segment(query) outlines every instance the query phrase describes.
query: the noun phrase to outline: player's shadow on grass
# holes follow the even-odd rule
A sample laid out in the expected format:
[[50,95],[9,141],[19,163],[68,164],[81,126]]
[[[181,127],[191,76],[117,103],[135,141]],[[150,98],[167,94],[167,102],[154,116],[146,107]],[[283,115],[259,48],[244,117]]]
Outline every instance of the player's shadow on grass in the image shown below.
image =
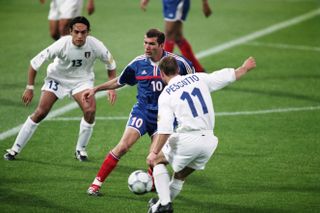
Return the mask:
[[36,160],[25,158],[20,158],[22,159],[17,158],[15,161],[21,162],[25,162],[30,164],[31,165],[42,165],[50,167],[55,167],[60,168],[60,167],[64,169],[66,168],[69,170],[73,170],[77,171],[81,170],[92,171],[96,172],[97,171],[97,167],[95,166],[95,162],[87,161],[89,162],[80,162],[74,159],[72,163],[72,161],[70,161],[67,163],[64,162],[66,161],[62,159],[61,162],[54,161],[54,162],[50,160],[47,161],[43,160]]
[[64,206],[60,206],[53,203],[46,199],[41,198],[37,196],[34,194],[30,194],[19,191],[15,191],[8,188],[1,188],[0,191],[0,206],[4,207],[5,205],[6,207],[7,208],[1,210],[5,211],[7,210],[11,212],[34,212],[35,209],[41,209],[41,211],[46,212],[50,211],[51,212],[73,212],[76,210],[74,209],[68,208]]
[[220,203],[216,201],[214,196],[212,197],[212,201],[204,201],[192,199],[188,198],[184,196],[179,196],[176,201],[176,208],[179,209],[179,212],[190,212],[190,206],[194,209],[201,209],[201,213],[221,212],[236,213],[248,213],[252,212],[269,213],[285,213],[290,211],[288,211],[283,210],[279,209],[270,207],[268,208],[264,207],[258,208],[260,207],[252,207],[241,205],[232,204]]

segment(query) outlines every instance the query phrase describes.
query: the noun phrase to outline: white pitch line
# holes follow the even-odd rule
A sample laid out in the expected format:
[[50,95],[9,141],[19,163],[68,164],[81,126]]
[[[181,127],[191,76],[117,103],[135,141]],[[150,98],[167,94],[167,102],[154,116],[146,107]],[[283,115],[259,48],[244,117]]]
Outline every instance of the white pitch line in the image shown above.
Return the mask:
[[[274,25],[239,38],[222,44],[200,52],[195,55],[199,58],[203,58],[208,56],[213,55],[233,47],[263,36],[285,28],[312,18],[320,14],[320,8],[317,9],[302,15]],[[72,103],[53,111],[49,113],[46,119],[54,118],[67,112],[77,108],[79,106],[75,103]],[[8,130],[0,134],[0,140],[3,140],[16,134],[17,134],[22,125],[21,124]],[[96,98],[99,98],[105,95],[101,93],[97,94]]]
[[314,47],[302,45],[293,45],[278,43],[273,43],[255,42],[250,42],[245,44],[245,45],[254,46],[271,47],[271,48],[286,49],[298,50],[307,51],[311,51],[320,52],[320,47]]
[[305,21],[319,15],[320,13],[320,8],[317,9],[309,12],[299,16],[293,18],[270,26],[261,30],[252,33],[234,40],[219,45],[198,53],[196,55],[199,59],[202,58],[219,53],[223,51],[242,44],[247,42],[258,38],[272,33],[274,32]]
[[[285,108],[271,109],[252,111],[248,111],[228,112],[216,112],[215,115],[216,117],[225,116],[229,116],[248,115],[264,114],[277,113],[283,113],[290,112],[303,111],[307,111],[320,110],[320,106],[310,106],[308,107],[295,107]],[[101,117],[96,117],[96,120],[127,120],[129,116],[99,116]],[[59,117],[57,118],[53,118],[46,121],[80,121],[82,117]]]
[[279,113],[291,112],[298,111],[307,111],[320,110],[320,106],[312,106],[308,107],[302,107],[286,108],[270,109],[266,110],[250,111],[229,112],[224,112],[216,113],[216,116],[228,116],[245,115],[251,115],[262,114]]
[[[95,117],[95,120],[127,120],[128,118],[128,116],[99,116]],[[58,118],[54,118],[46,120],[47,121],[80,121],[82,117],[56,117]]]
[[[77,103],[75,102],[74,102],[62,107],[57,109],[49,113],[45,120],[49,120],[61,115],[62,115],[74,109],[76,109],[79,107]],[[18,133],[23,124],[21,124],[4,132],[0,134],[0,140],[3,140],[14,135]],[[98,92],[96,95],[96,99],[106,96],[106,93],[104,92]],[[118,90],[124,89],[126,87],[121,87],[123,88],[119,88]]]

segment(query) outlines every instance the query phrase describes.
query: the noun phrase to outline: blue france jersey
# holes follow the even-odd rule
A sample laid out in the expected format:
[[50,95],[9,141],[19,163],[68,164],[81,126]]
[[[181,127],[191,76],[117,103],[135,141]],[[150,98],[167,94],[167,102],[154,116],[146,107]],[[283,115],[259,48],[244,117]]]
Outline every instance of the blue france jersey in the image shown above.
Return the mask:
[[[118,83],[122,85],[127,84],[132,86],[137,84],[137,105],[145,109],[152,110],[158,110],[158,98],[160,94],[165,86],[161,79],[160,72],[158,67],[158,63],[154,63],[149,58],[143,55],[137,57],[127,65],[120,75],[118,79]],[[175,57],[178,63],[180,70],[180,74],[183,75],[194,73],[194,68],[189,60],[177,55],[164,51],[163,57],[169,55]]]

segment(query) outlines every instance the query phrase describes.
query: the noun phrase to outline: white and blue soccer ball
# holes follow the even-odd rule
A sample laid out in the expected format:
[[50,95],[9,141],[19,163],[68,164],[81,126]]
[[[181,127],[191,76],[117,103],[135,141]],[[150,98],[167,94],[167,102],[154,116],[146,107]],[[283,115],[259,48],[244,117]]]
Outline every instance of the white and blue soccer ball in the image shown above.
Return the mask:
[[152,182],[152,177],[146,172],[142,170],[137,170],[133,172],[132,172],[129,177],[128,180],[128,184],[129,190],[135,194],[141,195],[151,191],[153,183]]

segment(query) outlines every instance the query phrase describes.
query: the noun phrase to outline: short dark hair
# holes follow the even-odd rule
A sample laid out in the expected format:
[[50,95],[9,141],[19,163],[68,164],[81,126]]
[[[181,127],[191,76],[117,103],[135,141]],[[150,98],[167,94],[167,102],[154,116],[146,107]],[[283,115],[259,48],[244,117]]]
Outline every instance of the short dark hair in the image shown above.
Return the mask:
[[162,58],[159,63],[159,68],[165,75],[169,76],[177,74],[179,70],[179,68],[178,64],[176,60],[173,56],[166,56]]
[[152,28],[154,29],[149,29],[146,33],[147,38],[152,38],[156,37],[157,39],[158,44],[163,44],[165,40],[165,34],[159,30],[157,29],[156,29]]
[[88,19],[83,16],[78,16],[74,18],[73,18],[70,23],[69,26],[70,30],[72,30],[74,25],[78,23],[81,23],[87,26],[87,30],[90,31],[90,24],[88,20]]

